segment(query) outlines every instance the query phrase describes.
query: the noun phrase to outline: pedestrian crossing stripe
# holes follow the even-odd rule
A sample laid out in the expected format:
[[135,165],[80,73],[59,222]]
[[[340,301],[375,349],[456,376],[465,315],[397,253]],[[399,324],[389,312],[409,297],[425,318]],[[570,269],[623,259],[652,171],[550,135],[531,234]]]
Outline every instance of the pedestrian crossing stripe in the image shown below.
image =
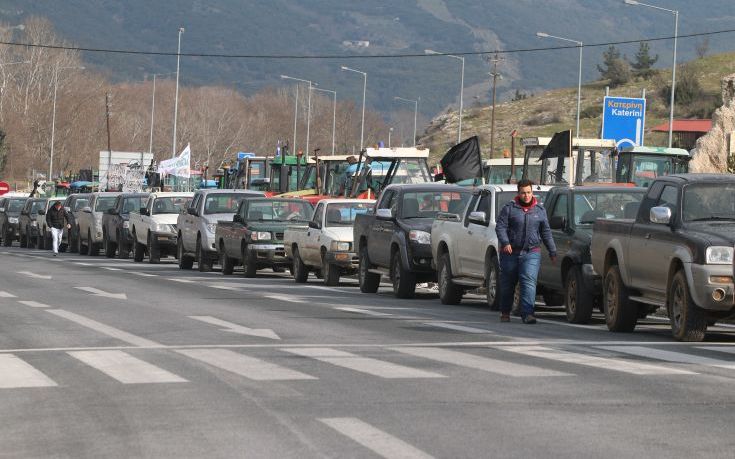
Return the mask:
[[167,383],[186,382],[187,380],[156,366],[118,350],[102,350],[98,351],[80,351],[68,352],[69,355],[86,364],[98,370],[116,380],[124,384],[159,383]]

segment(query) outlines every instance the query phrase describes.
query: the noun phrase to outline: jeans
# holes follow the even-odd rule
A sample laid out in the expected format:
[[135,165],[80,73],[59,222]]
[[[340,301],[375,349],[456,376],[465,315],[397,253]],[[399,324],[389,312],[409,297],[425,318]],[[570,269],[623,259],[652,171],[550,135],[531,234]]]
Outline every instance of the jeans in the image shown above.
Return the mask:
[[52,245],[53,251],[54,253],[58,253],[58,249],[62,238],[63,229],[53,228],[54,227],[50,228],[50,229],[52,237]]
[[517,283],[520,283],[520,305],[522,317],[533,314],[536,294],[536,286],[538,274],[540,266],[541,255],[539,251],[533,252],[523,252],[519,253],[515,252],[509,255],[502,253],[500,257],[500,307],[501,313],[510,313],[513,302],[515,287]]

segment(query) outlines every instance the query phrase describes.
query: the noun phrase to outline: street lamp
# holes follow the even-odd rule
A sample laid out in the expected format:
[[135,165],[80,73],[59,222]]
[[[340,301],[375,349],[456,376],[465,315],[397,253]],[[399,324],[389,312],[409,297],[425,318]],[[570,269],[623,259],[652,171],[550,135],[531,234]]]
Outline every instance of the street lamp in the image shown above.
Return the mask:
[[575,137],[579,139],[579,133],[581,93],[582,64],[583,52],[583,42],[567,38],[556,36],[541,32],[537,32],[535,36],[542,38],[551,38],[564,41],[575,43],[579,48],[579,63],[578,80],[577,103],[576,126]]
[[672,139],[674,114],[676,79],[677,51],[678,25],[679,12],[678,11],[644,3],[634,0],[624,0],[625,4],[636,6],[641,6],[671,13],[674,15],[674,38],[673,51],[672,74],[672,83],[670,101],[670,116],[669,123],[668,146],[670,149],[672,146]]
[[166,73],[154,74],[153,75],[152,102],[150,128],[149,152],[152,153],[153,137],[154,118],[155,104],[156,80],[157,76],[161,76],[168,75],[175,72],[170,72]]
[[341,66],[341,71],[349,71],[357,73],[362,74],[364,78],[363,92],[362,109],[362,114],[360,144],[360,151],[364,150],[363,149],[364,139],[364,132],[365,110],[366,88],[367,77],[367,73],[362,71],[350,68],[345,66]]
[[420,97],[416,100],[412,100],[396,96],[395,95],[394,100],[399,101],[414,103],[414,119],[413,142],[413,146],[416,147],[417,124],[417,120],[418,104]]
[[172,149],[172,158],[176,157],[177,131],[177,124],[178,102],[179,85],[180,63],[181,41],[181,36],[184,32],[185,28],[180,27],[178,31],[178,39],[177,58],[176,81],[174,112],[173,140]]
[[436,51],[427,48],[424,52],[428,55],[435,55],[440,54],[444,56],[453,58],[457,59],[461,61],[461,72],[460,93],[459,110],[458,133],[458,138],[457,143],[461,142],[462,123],[463,109],[463,97],[464,77],[465,59],[463,56],[459,56],[447,54],[443,54]]
[[[307,123],[306,146],[306,151],[308,156],[309,150],[310,133],[310,129],[311,97],[311,93],[312,85],[316,86],[317,84],[311,81],[303,79],[296,78],[285,75],[280,75],[281,79],[292,80],[294,81],[308,83],[309,87],[308,97],[307,98],[308,102],[307,115]],[[296,121],[295,117],[294,126],[294,145],[293,149],[295,154],[295,143]],[[296,103],[298,103],[298,92],[297,95],[297,99]],[[298,85],[297,88],[298,91]]]
[[388,131],[388,148],[391,148],[391,136],[394,129],[393,127],[390,127]]
[[49,172],[48,176],[48,180],[51,180],[52,176],[53,161],[54,155],[54,148],[55,126],[56,103],[57,97],[58,78],[58,74],[59,70],[74,69],[84,70],[86,68],[82,66],[77,67],[71,66],[73,67],[57,67],[54,72],[54,94],[53,98],[52,121],[51,134],[50,153]]
[[336,113],[337,99],[337,95],[336,91],[324,89],[316,87],[312,87],[311,89],[324,92],[331,93],[333,94],[333,112],[332,135],[332,155],[335,155],[335,143],[336,121]]

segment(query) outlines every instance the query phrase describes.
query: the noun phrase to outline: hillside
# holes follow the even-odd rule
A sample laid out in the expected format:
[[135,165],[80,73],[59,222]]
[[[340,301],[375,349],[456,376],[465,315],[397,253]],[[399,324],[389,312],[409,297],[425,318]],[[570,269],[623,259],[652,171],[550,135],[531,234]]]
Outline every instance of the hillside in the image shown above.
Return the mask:
[[[577,87],[552,90],[536,94],[523,100],[512,101],[496,104],[495,157],[502,155],[503,150],[510,148],[510,133],[516,128],[520,137],[549,136],[555,132],[574,128],[576,120],[576,103]],[[676,118],[710,117],[712,111],[720,105],[720,79],[725,75],[735,72],[735,53],[723,53],[692,61],[677,67],[677,82],[687,72],[700,83],[703,93],[696,101],[689,103],[676,102],[675,113]],[[648,80],[637,79],[610,91],[611,96],[640,97],[642,90],[646,89],[647,105],[645,139],[646,145],[666,145],[668,134],[651,132],[651,128],[661,123],[668,122],[669,112],[668,102],[661,96],[661,87],[670,84],[671,69],[660,69],[654,77]],[[603,97],[608,82],[604,79],[582,85],[580,131],[582,137],[598,137],[600,132]],[[432,158],[440,158],[456,141],[458,116],[455,110],[434,118],[420,139],[419,144],[431,148]],[[491,109],[489,105],[465,109],[463,121],[463,137],[468,137],[475,134],[479,136],[484,157],[490,157],[490,141]]]

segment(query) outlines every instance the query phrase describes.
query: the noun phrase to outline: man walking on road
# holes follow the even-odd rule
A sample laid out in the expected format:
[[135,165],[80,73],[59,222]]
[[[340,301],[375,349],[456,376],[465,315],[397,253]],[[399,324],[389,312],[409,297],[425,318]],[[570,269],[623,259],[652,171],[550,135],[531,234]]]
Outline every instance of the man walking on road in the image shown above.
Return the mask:
[[536,285],[541,259],[540,246],[542,242],[548,250],[552,263],[556,264],[556,248],[551,233],[545,209],[537,201],[533,194],[533,183],[529,180],[522,180],[517,184],[518,194],[514,200],[506,204],[501,211],[497,220],[496,232],[501,249],[500,258],[500,300],[501,322],[509,322],[515,287],[520,282],[520,305],[523,324],[535,324],[534,307],[536,292]]
[[52,245],[54,256],[57,256],[59,247],[61,241],[64,225],[69,230],[71,227],[66,211],[62,206],[61,201],[56,201],[52,207],[50,207],[46,215],[46,220],[47,224],[50,228],[52,236]]

